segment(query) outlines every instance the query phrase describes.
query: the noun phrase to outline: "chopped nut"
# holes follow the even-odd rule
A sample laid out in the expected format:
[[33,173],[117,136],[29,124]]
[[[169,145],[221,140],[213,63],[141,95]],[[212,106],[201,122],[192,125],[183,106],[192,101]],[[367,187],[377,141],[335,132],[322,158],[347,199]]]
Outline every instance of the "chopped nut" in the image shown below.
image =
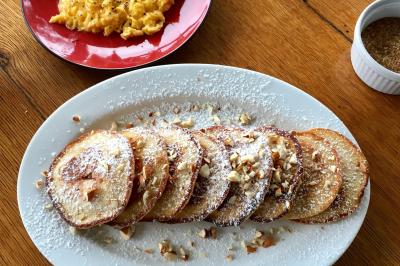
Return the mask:
[[196,112],[200,110],[200,109],[199,105],[195,104],[191,106],[191,111],[192,111]]
[[256,238],[260,238],[264,236],[264,232],[256,230],[256,235],[255,233]]
[[262,170],[259,170],[256,174],[256,176],[260,179],[264,178],[265,174],[266,173]]
[[281,188],[277,188],[275,191],[275,197],[278,197],[282,195],[282,193]]
[[129,240],[131,238],[135,231],[135,227],[133,226],[127,226],[129,227],[125,227],[121,229],[120,228],[120,233],[121,237],[125,240]]
[[167,252],[163,254],[164,258],[169,261],[173,261],[177,259],[177,255],[176,252],[172,251],[168,252]]
[[76,235],[78,231],[79,230],[75,227],[71,226],[69,226],[69,230],[72,235]]
[[256,176],[256,172],[252,171],[247,175],[251,178],[252,178]]
[[319,182],[320,184],[320,181],[314,180],[310,182],[306,185],[310,186],[314,186],[318,184]]
[[161,254],[163,254],[167,252],[171,252],[172,250],[172,248],[169,241],[168,240],[164,240],[162,241],[158,244],[159,248]]
[[214,123],[217,125],[220,125],[221,123],[221,119],[216,115],[215,114],[212,118]]
[[257,251],[257,247],[255,246],[250,245],[246,245],[245,250],[247,253],[247,254],[254,253]]
[[113,241],[113,239],[109,237],[107,237],[103,239],[103,242],[107,244],[111,244]]
[[186,162],[182,162],[177,166],[177,170],[181,171],[182,170],[186,169],[187,167],[187,163]]
[[275,244],[273,243],[275,242],[273,238],[272,237],[271,235],[270,237],[269,237],[265,239],[264,240],[262,244],[263,249],[264,248],[267,248]]
[[243,188],[245,190],[249,189],[251,184],[249,183],[244,183]]
[[207,230],[206,229],[202,229],[198,234],[201,238],[206,238],[207,236]]
[[179,114],[181,110],[178,106],[175,106],[173,109],[174,114]]
[[337,168],[338,167],[334,165],[330,165],[332,166],[329,166],[329,170],[331,170],[334,174],[336,172]]
[[206,157],[204,157],[203,160],[208,164],[212,163],[211,162],[211,159]]
[[173,121],[172,120],[172,124],[179,125],[180,125],[182,121],[181,120],[179,117],[175,117]]
[[233,261],[234,258],[233,255],[229,254],[231,255],[227,255],[226,257],[226,260],[229,262]]
[[134,127],[134,124],[132,123],[127,123],[125,126],[126,129],[129,129]]
[[236,201],[236,196],[232,196],[228,201],[229,204],[234,204]]
[[208,178],[210,175],[210,169],[208,164],[205,164],[201,166],[199,173],[201,177]]
[[251,118],[249,114],[248,113],[244,113],[239,116],[239,121],[241,125],[247,125],[251,122]]
[[116,131],[118,128],[118,126],[116,122],[114,120],[111,124],[110,129],[112,131]]
[[289,161],[290,164],[297,164],[297,158],[295,153],[293,153],[290,158]]
[[252,198],[255,194],[255,192],[253,191],[245,191],[245,195],[250,198]]
[[77,123],[78,123],[82,120],[81,119],[79,115],[74,115],[72,118],[73,121]]
[[288,188],[289,186],[289,184],[287,180],[286,180],[281,184],[283,188]]
[[261,164],[259,163],[261,162],[255,162],[252,166],[253,169],[255,169],[259,168]]
[[224,139],[224,144],[228,146],[233,147],[234,145],[234,144],[233,140],[229,137],[228,137]]
[[35,185],[36,189],[39,189],[43,188],[44,184],[44,183],[43,179],[38,179],[37,181],[36,179]]
[[242,156],[240,159],[241,162],[246,162],[255,163],[255,156],[251,155],[244,155],[246,156]]
[[48,175],[48,171],[43,171],[41,172],[41,176],[42,176],[46,178]]
[[337,158],[333,155],[331,156],[330,157],[329,155],[328,160],[335,160]]
[[238,172],[236,171],[231,171],[228,176],[227,179],[232,182],[240,182],[240,176]]
[[193,241],[189,241],[188,245],[189,243],[189,246],[193,248],[195,245],[195,243]]
[[46,210],[51,210],[53,208],[53,204],[49,203],[45,205],[44,208]]
[[186,128],[192,128],[194,125],[194,119],[193,121],[192,117],[190,117],[186,120],[181,122],[180,125],[181,127]]
[[215,227],[210,227],[209,231],[210,235],[210,236],[212,239],[216,239],[217,237],[217,232]]
[[152,250],[154,249],[148,248],[144,249],[143,251],[148,254],[153,254],[154,251]]
[[171,162],[175,160],[174,159],[178,156],[177,155],[176,153],[172,153],[172,154],[168,156],[168,160]]
[[149,191],[145,191],[142,197],[142,198],[144,205],[147,205],[149,198]]
[[318,162],[319,160],[319,155],[320,155],[318,151],[314,151],[312,154],[312,159],[314,162]]
[[236,153],[233,153],[230,157],[230,161],[232,162],[236,162],[237,161],[239,157],[238,153],[234,152]]

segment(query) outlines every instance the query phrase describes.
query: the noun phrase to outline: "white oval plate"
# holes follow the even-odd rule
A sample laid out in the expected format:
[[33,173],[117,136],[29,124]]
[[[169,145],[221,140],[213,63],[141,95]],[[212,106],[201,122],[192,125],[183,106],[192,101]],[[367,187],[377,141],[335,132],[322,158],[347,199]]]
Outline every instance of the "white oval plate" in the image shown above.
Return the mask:
[[[105,226],[71,235],[68,227],[54,210],[46,211],[44,206],[50,202],[46,193],[35,188],[34,183],[40,176],[40,172],[48,168],[53,157],[69,142],[79,135],[81,130],[100,128],[108,128],[112,121],[131,119],[133,113],[141,113],[145,116],[149,110],[160,110],[161,116],[171,120],[171,115],[165,110],[177,105],[187,108],[192,102],[205,103],[209,102],[218,103],[221,107],[220,116],[223,120],[244,111],[249,112],[256,117],[254,126],[262,124],[272,124],[285,129],[303,130],[313,127],[324,127],[337,130],[355,141],[348,129],[332,112],[314,98],[287,83],[266,75],[242,69],[215,65],[194,65],[187,64],[154,67],[130,72],[102,82],[79,94],[64,104],[45,121],[32,139],[23,157],[18,179],[18,205],[25,228],[33,241],[43,255],[52,263],[58,265],[88,264],[93,265],[158,265],[164,261],[157,251],[157,244],[163,239],[170,239],[174,245],[182,245],[190,254],[190,265],[225,265],[229,246],[235,247],[234,260],[228,265],[326,265],[334,263],[350,245],[360,228],[367,211],[370,195],[369,184],[366,190],[360,207],[357,212],[341,222],[324,225],[308,225],[298,224],[287,221],[277,221],[269,224],[245,223],[238,228],[226,228],[218,229],[218,240],[200,239],[197,235],[198,231],[211,225],[204,222],[179,225],[170,225],[155,223],[140,223],[133,239],[126,241],[122,240],[117,231]],[[254,236],[255,229],[264,230],[283,228],[292,229],[277,234],[278,242],[268,249],[259,248],[257,253],[246,255],[240,247],[241,240],[250,241]],[[195,117],[196,127],[212,125],[206,111],[189,114]],[[78,113],[83,121],[78,125],[70,119]],[[142,251],[146,248],[154,248],[154,254],[150,255]],[[104,239],[109,237],[113,240],[111,244],[104,243]],[[195,241],[195,248],[189,248],[189,241]],[[184,113],[183,119],[189,115]],[[238,238],[232,233],[237,232]]]

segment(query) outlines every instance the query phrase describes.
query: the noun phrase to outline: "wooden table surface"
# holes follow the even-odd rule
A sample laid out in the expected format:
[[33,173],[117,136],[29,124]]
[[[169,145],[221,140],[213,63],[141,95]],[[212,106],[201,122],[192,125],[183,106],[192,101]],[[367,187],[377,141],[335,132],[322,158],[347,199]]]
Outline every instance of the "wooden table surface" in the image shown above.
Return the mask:
[[[191,41],[161,63],[209,63],[231,65],[250,69],[273,75],[298,87],[315,97],[336,113],[344,122],[355,136],[370,162],[371,174],[371,200],[366,219],[356,239],[337,264],[342,265],[378,264],[387,265],[400,265],[400,96],[385,95],[371,90],[359,80],[352,69],[349,56],[355,22],[362,10],[372,1],[367,0],[243,0],[214,0],[211,10],[204,24]],[[90,70],[69,64],[51,55],[37,43],[28,30],[21,15],[20,0],[1,0],[0,5],[0,101],[0,171],[1,175],[0,210],[0,265],[49,264],[34,246],[23,226],[19,214],[16,196],[17,175],[21,159],[29,141],[42,122],[58,107],[70,98],[90,86],[119,73]],[[37,178],[33,173],[32,180]]]

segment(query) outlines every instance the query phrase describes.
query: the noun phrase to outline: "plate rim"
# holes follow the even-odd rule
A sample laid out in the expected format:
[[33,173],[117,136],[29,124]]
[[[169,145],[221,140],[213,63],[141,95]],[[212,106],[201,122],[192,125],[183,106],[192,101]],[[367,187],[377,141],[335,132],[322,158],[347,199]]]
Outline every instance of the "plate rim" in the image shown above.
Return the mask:
[[35,32],[32,28],[26,16],[25,12],[25,7],[24,0],[20,0],[20,6],[24,22],[32,36],[33,36],[37,43],[50,53],[57,58],[61,59],[61,60],[70,64],[90,69],[109,71],[125,71],[134,70],[142,68],[154,66],[156,63],[166,59],[178,50],[183,47],[191,41],[193,37],[197,34],[203,25],[209,14],[212,6],[213,0],[205,0],[210,2],[201,21],[196,28],[179,46],[160,57],[155,59],[148,62],[133,66],[118,68],[120,67],[96,67],[87,65],[69,60],[60,55],[59,55],[42,42]]
[[[351,132],[340,118],[330,109],[320,101],[301,89],[285,81],[270,75],[256,71],[238,67],[216,64],[205,64],[183,63],[179,64],[161,65],[133,70],[125,73],[120,74],[95,84],[77,94],[66,101],[50,114],[36,131],[26,148],[18,171],[17,188],[17,200],[19,213],[25,229],[34,245],[45,258],[50,261],[37,246],[29,231],[27,229],[25,225],[25,221],[22,214],[20,205],[22,202],[20,201],[21,175],[22,170],[27,163],[26,154],[31,148],[35,139],[41,132],[45,126],[53,116],[59,112],[62,112],[66,105],[73,101],[77,98],[89,93],[104,84],[104,83],[111,82],[115,79],[127,77],[133,73],[151,71],[165,68],[166,69],[177,68],[175,67],[188,68],[203,69],[207,68],[224,69],[239,71],[259,76],[283,83],[295,92],[304,96],[311,100],[315,101],[324,108],[341,122],[345,128],[350,134],[352,140],[359,149],[360,147]],[[331,265],[341,258],[344,253],[346,252],[357,236],[364,222],[369,208],[371,188],[370,176],[369,174],[367,186],[365,188],[362,200],[364,202],[366,210],[362,218],[362,222],[357,227],[357,229],[349,242],[344,245],[342,249],[337,249],[336,256],[331,257],[330,261],[327,257],[327,262]]]

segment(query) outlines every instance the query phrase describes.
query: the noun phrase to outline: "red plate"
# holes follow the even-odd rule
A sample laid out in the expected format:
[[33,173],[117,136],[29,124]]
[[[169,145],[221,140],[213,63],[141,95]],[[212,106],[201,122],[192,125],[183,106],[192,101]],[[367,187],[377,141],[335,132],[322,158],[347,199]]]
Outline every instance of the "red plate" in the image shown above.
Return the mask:
[[211,0],[175,0],[175,3],[168,12],[165,13],[166,21],[163,30],[152,36],[147,36],[135,38],[128,40],[123,40],[119,35],[115,33],[108,37],[105,37],[101,34],[95,34],[68,30],[65,26],[58,24],[49,24],[50,17],[58,13],[58,1],[54,0],[22,0],[22,9],[27,23],[36,39],[46,48],[57,56],[71,62],[82,66],[99,69],[127,69],[142,66],[163,58],[179,48],[190,38],[199,27],[204,19],[211,4]]

